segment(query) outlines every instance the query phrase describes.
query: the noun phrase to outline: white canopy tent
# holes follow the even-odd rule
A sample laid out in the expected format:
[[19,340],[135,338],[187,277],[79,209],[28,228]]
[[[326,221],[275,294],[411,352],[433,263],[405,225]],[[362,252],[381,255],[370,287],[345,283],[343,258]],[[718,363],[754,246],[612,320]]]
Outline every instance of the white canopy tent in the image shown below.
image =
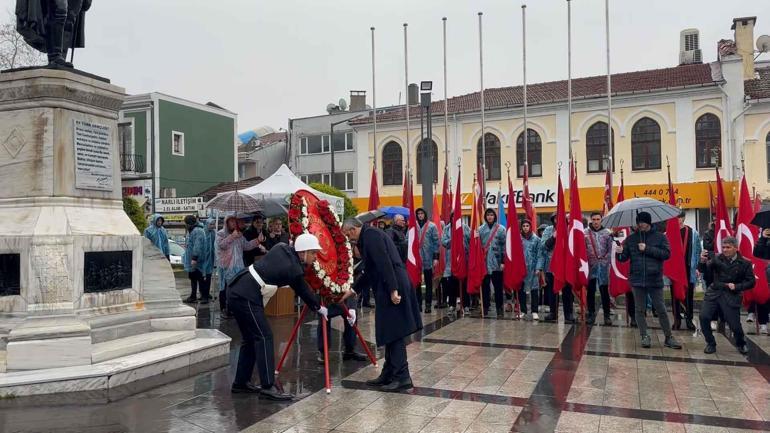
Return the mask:
[[344,199],[315,190],[303,182],[284,164],[276,172],[258,184],[239,191],[255,198],[265,200],[267,207],[266,212],[267,216],[274,216],[277,212],[278,204],[284,213],[288,207],[290,195],[301,189],[309,191],[316,195],[320,199],[327,200],[340,218],[344,213]]

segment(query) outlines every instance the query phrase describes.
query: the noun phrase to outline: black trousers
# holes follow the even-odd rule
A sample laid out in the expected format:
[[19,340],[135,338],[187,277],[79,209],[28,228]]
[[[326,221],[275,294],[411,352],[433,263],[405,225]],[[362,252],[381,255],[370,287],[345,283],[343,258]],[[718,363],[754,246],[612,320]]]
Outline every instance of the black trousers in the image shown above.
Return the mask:
[[526,314],[528,313],[527,304],[527,293],[531,293],[531,309],[532,313],[538,313],[540,301],[539,296],[540,289],[529,290],[522,288],[518,292],[518,297],[520,308],[521,313]]
[[410,379],[410,376],[408,368],[406,345],[404,339],[402,338],[385,345],[385,360],[381,374],[382,377],[388,380],[398,381]]
[[675,323],[679,322],[681,316],[683,307],[684,307],[684,315],[688,323],[693,319],[694,315],[693,309],[694,307],[694,284],[689,282],[687,289],[686,289],[684,305],[679,301],[675,300],[673,284],[670,288],[672,303],[672,311]]
[[[561,291],[561,295],[565,320],[566,319],[572,320],[574,318],[573,309],[574,296],[570,285],[566,284]],[[552,315],[558,316],[559,295],[555,293],[552,293],[552,297],[550,305],[550,310]],[[553,282],[551,284],[553,287]]]
[[344,322],[344,329],[343,334],[344,348],[345,352],[352,352],[355,350],[356,336],[354,329],[348,322],[342,308],[339,304],[331,304],[327,306],[328,312],[328,322],[321,317],[318,318],[317,335],[317,347],[319,352],[323,353],[323,332],[322,327],[325,323],[327,330],[327,339],[329,347],[331,348],[332,340],[330,322],[332,318],[340,316]]
[[553,291],[554,279],[552,273],[546,272],[544,277],[545,285],[541,290],[542,291],[541,298],[542,305],[547,305],[550,307],[553,301],[555,295]]
[[[423,269],[423,276],[425,288],[425,306],[430,307],[432,303],[433,295],[433,269]],[[423,297],[422,290],[419,285],[416,292],[419,308],[422,309],[422,305]]]
[[210,276],[209,278],[209,282],[208,286],[205,282],[205,278],[200,270],[196,269],[195,271],[187,273],[191,283],[191,291],[190,298],[197,298],[198,289],[200,289],[201,299],[209,299],[210,297],[209,289],[210,285]]
[[706,343],[714,345],[716,344],[711,328],[710,323],[717,315],[720,311],[723,318],[729,324],[730,328],[734,335],[736,345],[739,347],[745,344],[745,338],[740,319],[740,307],[734,307],[728,304],[724,296],[721,296],[716,299],[703,299],[699,316],[701,326],[701,330],[705,338]]
[[[594,316],[596,312],[595,298],[598,279],[590,279],[588,284],[587,305],[588,315]],[[605,318],[609,318],[611,316],[610,303],[610,297],[607,284],[599,286],[599,288],[603,312]]]
[[201,294],[205,293],[205,296],[201,295],[205,299],[209,299],[211,295],[212,274],[206,274],[200,282]]
[[[448,299],[448,306],[452,307],[456,306],[459,294],[459,280],[453,276],[448,277],[442,277],[441,284],[443,288],[443,293],[446,299]],[[442,302],[445,299],[441,299]]]
[[503,271],[495,271],[490,274],[487,274],[484,278],[482,285],[483,302],[484,314],[488,313],[491,302],[490,296],[491,292],[490,284],[494,286],[495,302],[497,309],[502,309],[504,305],[503,276]]
[[260,382],[263,388],[270,388],[274,383],[274,375],[275,367],[273,347],[273,335],[269,324],[265,316],[260,293],[260,302],[256,303],[231,294],[228,304],[230,311],[234,316],[242,337],[235,376],[234,385],[244,385],[251,381],[253,370],[256,362]]
[[[768,316],[770,312],[770,301],[763,304],[756,304],[756,315],[756,319],[760,325],[767,325],[769,317]],[[753,310],[749,312],[755,312]]]

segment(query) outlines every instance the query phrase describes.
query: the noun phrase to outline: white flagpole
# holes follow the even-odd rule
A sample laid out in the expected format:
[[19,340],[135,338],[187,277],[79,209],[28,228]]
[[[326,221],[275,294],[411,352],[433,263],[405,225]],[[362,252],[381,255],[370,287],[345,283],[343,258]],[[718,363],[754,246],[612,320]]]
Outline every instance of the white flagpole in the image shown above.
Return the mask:
[[567,19],[568,40],[567,44],[568,50],[568,78],[567,82],[568,90],[567,88],[568,110],[568,150],[570,158],[572,158],[572,142],[571,144],[572,136],[572,93],[571,70],[571,0],[567,0],[567,12],[568,21]]
[[527,118],[527,86],[526,63],[526,6],[525,4],[521,6],[522,10],[522,41],[523,51],[522,49],[523,57],[523,126],[524,162],[524,167],[525,173],[528,173],[528,134],[527,125],[528,127]]
[[447,17],[442,17],[443,27],[443,63],[444,85],[444,117],[445,139],[445,174],[448,174],[448,100],[447,93],[448,95],[447,86],[447,60],[446,37],[446,29]]
[[377,107],[376,102],[375,59],[375,27],[371,27],[371,47],[372,57],[371,61],[372,65],[372,101],[373,123],[373,164],[376,170],[377,164],[377,115],[376,111]]
[[608,138],[608,159],[609,183],[610,191],[612,191],[613,157],[613,146],[612,139],[613,137],[611,120],[612,116],[611,82],[610,59],[610,43],[609,0],[605,0],[606,39],[607,76],[607,92]]
[[409,92],[408,69],[408,57],[407,34],[408,23],[403,23],[404,33],[404,46],[405,60],[404,64],[405,68],[405,95],[406,131],[406,141],[407,163],[407,172],[410,179],[411,177],[411,162],[410,149],[409,130],[410,126],[409,103]]
[[482,19],[483,12],[478,12],[479,26],[479,56],[480,78],[480,98],[481,120],[481,131],[482,153],[481,164],[482,162],[482,171],[481,175],[484,178],[479,181],[486,183],[486,162],[485,155],[486,157],[485,148],[485,98],[484,94],[483,53]]

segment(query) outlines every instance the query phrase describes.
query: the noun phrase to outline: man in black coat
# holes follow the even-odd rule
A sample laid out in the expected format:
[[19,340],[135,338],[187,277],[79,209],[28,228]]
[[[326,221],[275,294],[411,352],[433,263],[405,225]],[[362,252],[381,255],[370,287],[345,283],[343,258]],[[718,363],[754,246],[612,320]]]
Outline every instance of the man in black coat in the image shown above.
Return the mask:
[[635,300],[635,316],[641,337],[641,345],[645,348],[651,348],[651,338],[647,331],[647,326],[645,314],[645,301],[647,294],[651,297],[653,306],[658,313],[659,322],[665,335],[664,346],[674,349],[683,348],[672,335],[671,326],[663,298],[663,263],[670,257],[670,248],[666,237],[654,229],[651,220],[651,215],[647,212],[639,212],[636,218],[637,230],[626,238],[619,248],[616,256],[619,261],[624,262],[630,260],[629,282],[631,286]]
[[742,303],[742,292],[752,289],[755,285],[755,277],[752,263],[741,256],[738,250],[738,240],[733,237],[727,237],[722,240],[722,253],[716,256],[711,255],[705,251],[701,254],[699,267],[702,272],[710,275],[712,282],[706,289],[699,316],[702,330],[706,342],[705,353],[712,354],[716,352],[716,342],[709,324],[719,310],[729,326],[734,336],[736,345],[740,353],[744,354],[748,352],[740,320],[740,310]]
[[382,391],[394,391],[413,387],[408,367],[405,338],[421,329],[422,323],[415,292],[411,285],[404,265],[393,242],[382,230],[364,225],[356,218],[348,218],[343,225],[343,231],[351,242],[356,242],[361,254],[365,274],[357,281],[355,288],[362,284],[370,284],[373,290],[377,307],[375,311],[375,326],[376,342],[378,346],[385,346],[385,361],[380,376],[366,383],[371,386],[381,386]]
[[[228,307],[235,318],[242,335],[242,340],[235,377],[231,389],[232,393],[258,393],[272,400],[290,400],[293,396],[281,392],[274,384],[275,369],[272,331],[264,313],[264,306],[278,287],[290,286],[295,292],[310,308],[326,318],[328,314],[327,308],[320,305],[319,300],[311,291],[304,278],[306,267],[311,265],[316,259],[316,254],[321,248],[317,238],[311,234],[302,234],[296,238],[294,245],[278,244],[266,254],[264,258],[236,274],[227,287]],[[261,384],[260,389],[251,383],[251,376],[256,362]]]
[[404,216],[396,214],[393,219],[393,224],[388,228],[385,231],[394,243],[401,259],[403,263],[406,263],[408,248],[408,243],[406,237],[406,222]]

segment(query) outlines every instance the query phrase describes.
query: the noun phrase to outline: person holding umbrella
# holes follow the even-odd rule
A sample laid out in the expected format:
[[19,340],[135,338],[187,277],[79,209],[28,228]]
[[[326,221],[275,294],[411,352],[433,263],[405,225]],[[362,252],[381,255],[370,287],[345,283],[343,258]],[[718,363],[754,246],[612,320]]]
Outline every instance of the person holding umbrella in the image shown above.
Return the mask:
[[635,317],[641,337],[641,344],[643,348],[651,348],[651,338],[647,331],[644,300],[648,295],[652,298],[653,307],[659,312],[658,317],[662,329],[665,335],[664,346],[674,349],[682,349],[681,345],[673,336],[669,319],[663,299],[663,263],[670,257],[670,248],[666,237],[653,228],[651,214],[646,211],[636,212],[637,229],[620,246],[617,251],[616,257],[620,262],[630,261],[630,267],[629,280],[634,297],[637,301],[635,307]]

